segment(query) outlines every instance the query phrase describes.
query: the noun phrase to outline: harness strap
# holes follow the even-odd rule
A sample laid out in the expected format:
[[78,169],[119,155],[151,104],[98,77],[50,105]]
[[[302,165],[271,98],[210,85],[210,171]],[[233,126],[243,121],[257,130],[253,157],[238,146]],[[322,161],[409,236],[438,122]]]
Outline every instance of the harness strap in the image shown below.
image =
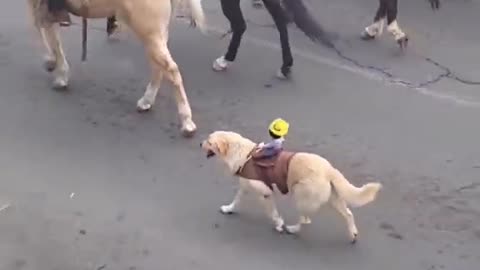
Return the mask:
[[241,174],[241,173],[243,169],[246,164],[253,156],[254,151],[257,149],[258,145],[257,143],[252,150],[251,150],[247,156],[247,158],[242,166],[241,165],[237,171],[236,171],[234,175],[238,175]]

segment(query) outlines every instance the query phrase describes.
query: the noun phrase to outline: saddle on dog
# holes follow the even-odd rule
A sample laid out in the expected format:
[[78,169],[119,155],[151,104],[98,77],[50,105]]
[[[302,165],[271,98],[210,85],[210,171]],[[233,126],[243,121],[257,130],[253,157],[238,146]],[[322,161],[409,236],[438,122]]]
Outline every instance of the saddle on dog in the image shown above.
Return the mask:
[[[277,154],[271,157],[265,158],[256,158],[250,153],[250,157],[244,165],[237,171],[236,175],[248,179],[259,180],[263,182],[273,191],[273,185],[274,183],[282,194],[287,194],[289,191],[287,181],[289,165],[291,160],[296,153],[282,150]],[[255,148],[252,153],[256,150]]]

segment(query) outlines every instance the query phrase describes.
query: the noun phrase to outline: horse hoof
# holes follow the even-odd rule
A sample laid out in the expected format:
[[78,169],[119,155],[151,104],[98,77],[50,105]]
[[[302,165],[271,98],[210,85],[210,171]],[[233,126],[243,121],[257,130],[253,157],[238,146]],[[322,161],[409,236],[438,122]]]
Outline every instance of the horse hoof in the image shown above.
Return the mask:
[[138,112],[145,112],[149,111],[152,107],[152,105],[149,101],[148,103],[142,96],[142,98],[138,100],[137,105],[136,107]]
[[363,40],[367,41],[375,39],[375,35],[372,35],[370,34],[365,30],[361,33],[360,38]]
[[312,223],[311,219],[309,217],[305,216],[301,217],[302,221],[301,219],[301,224],[303,225],[307,225]]
[[54,90],[59,91],[66,91],[68,89],[68,85],[62,85],[64,86],[60,85],[54,85],[53,88]]
[[118,24],[118,23],[114,17],[109,17],[107,20],[107,24],[106,28],[107,36],[110,37],[117,29],[119,25]]
[[299,233],[300,231],[300,227],[296,225],[290,225],[292,226],[285,225],[284,228],[285,232],[290,235],[295,235]]
[[358,238],[358,233],[354,233],[356,234],[353,234],[351,241],[351,244],[355,244],[357,242]]
[[403,50],[408,46],[408,42],[409,40],[408,36],[405,35],[405,36],[397,40],[397,44],[399,45],[402,50]]
[[116,32],[116,29],[109,31],[107,31],[107,37],[109,38],[113,36]]
[[194,135],[195,134],[195,130],[191,131],[187,130],[182,130],[182,136],[186,138],[192,138]]
[[195,124],[192,120],[185,120],[185,121],[182,126],[181,130],[182,134],[185,138],[192,138],[195,133],[197,129],[196,125]]
[[53,72],[55,70],[56,66],[56,61],[52,60],[46,60],[44,63],[44,67],[47,72]]
[[274,227],[275,231],[282,234],[283,233],[285,233],[286,229],[286,225],[283,223],[279,223],[281,224],[278,224]]
[[62,91],[67,89],[68,87],[68,83],[64,79],[58,78],[53,82],[53,89],[58,90],[62,90]]

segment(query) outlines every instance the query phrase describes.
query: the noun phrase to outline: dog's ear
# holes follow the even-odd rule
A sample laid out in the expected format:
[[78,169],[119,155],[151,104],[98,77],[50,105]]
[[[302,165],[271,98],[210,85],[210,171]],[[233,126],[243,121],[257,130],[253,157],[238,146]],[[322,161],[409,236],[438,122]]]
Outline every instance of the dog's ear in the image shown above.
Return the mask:
[[228,141],[222,138],[217,137],[214,142],[214,144],[218,153],[223,156],[225,156],[228,151],[229,146]]

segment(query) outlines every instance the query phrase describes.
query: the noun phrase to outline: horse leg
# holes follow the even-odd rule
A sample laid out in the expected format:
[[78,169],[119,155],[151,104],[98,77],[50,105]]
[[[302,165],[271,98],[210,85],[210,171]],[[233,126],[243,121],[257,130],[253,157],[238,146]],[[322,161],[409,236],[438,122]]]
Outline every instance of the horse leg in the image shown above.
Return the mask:
[[152,64],[152,71],[154,75],[146,90],[144,97],[140,99],[138,104],[140,109],[149,109],[152,105],[161,82],[162,72],[173,85],[175,89],[175,93],[174,93],[181,122],[181,129],[184,136],[192,136],[196,130],[196,126],[192,119],[192,114],[188,99],[185,90],[182,77],[177,64],[172,57],[167,46],[167,41],[168,37],[161,34],[155,34],[146,45]]
[[243,35],[247,27],[240,6],[240,0],[221,0],[222,11],[225,17],[229,20],[232,33],[232,37],[226,54],[216,59],[213,64],[213,69],[216,71],[222,71],[227,69],[230,63],[234,61],[236,57],[241,41]]
[[39,31],[44,44],[47,50],[47,53],[44,65],[47,71],[54,73],[53,87],[57,89],[65,88],[68,86],[69,74],[69,65],[66,58],[60,38],[59,32],[58,25],[54,24],[47,24],[44,26],[39,28]]
[[391,33],[394,37],[397,42],[402,49],[406,47],[408,42],[408,37],[401,29],[398,24],[397,19],[398,0],[388,0],[387,5],[387,31]]
[[54,53],[52,47],[51,49],[50,43],[47,36],[45,32],[45,28],[39,28],[38,30],[40,34],[41,39],[46,50],[46,52],[44,56],[44,62],[43,66],[47,72],[52,72],[56,69],[57,61],[57,60]]
[[387,0],[379,0],[379,6],[377,10],[376,14],[374,18],[374,22],[370,25],[366,27],[364,31],[362,32],[361,37],[364,40],[371,40],[378,36],[382,35],[385,19],[387,15],[387,8],[386,1],[389,1]]
[[[163,78],[163,71],[158,66],[154,60],[150,60],[151,72],[151,80],[147,87],[145,92],[143,96],[137,102],[137,109],[140,111],[146,111],[150,110],[154,103]],[[153,58],[150,54],[149,59]]]
[[173,59],[168,49],[169,25],[172,13],[172,9],[171,2],[165,1],[136,0],[136,5],[131,5],[128,9],[118,10],[122,20],[137,36],[144,46],[146,54],[150,62],[151,68],[151,79],[142,98],[137,101],[137,110],[142,111],[149,110],[153,105],[162,80],[164,76],[174,85],[174,94],[181,123],[181,129],[184,136],[192,136],[196,130],[196,126],[192,119],[192,114],[189,102],[184,87],[182,77],[177,64]]
[[277,77],[283,79],[288,78],[291,72],[291,68],[293,65],[293,58],[290,47],[289,40],[287,25],[288,19],[282,7],[279,2],[272,2],[264,0],[264,4],[266,8],[270,14],[276,26],[279,33],[281,45],[282,53],[282,59],[283,61],[282,66],[277,73]]
[[115,31],[118,27],[118,23],[115,16],[112,16],[107,18],[107,23],[106,28],[107,36],[111,36]]

